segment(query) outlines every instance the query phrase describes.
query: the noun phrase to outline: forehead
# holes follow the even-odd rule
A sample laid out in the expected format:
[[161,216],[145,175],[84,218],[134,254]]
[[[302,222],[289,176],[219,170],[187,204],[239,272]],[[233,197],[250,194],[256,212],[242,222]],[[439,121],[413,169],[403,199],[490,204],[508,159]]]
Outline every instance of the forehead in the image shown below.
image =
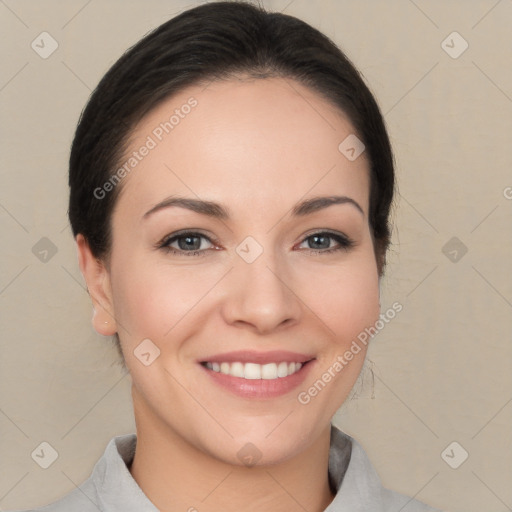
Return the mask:
[[289,79],[273,78],[269,79],[216,81],[206,86],[192,86],[166,100],[143,119],[132,134],[123,163],[131,157],[133,166],[122,182],[122,191],[119,201],[128,201],[132,207],[139,210],[171,194],[195,196],[220,202],[228,201],[241,208],[268,208],[270,202],[296,200],[307,195],[338,193],[353,196],[367,213],[369,187],[368,164],[364,153],[354,161],[349,160],[337,149],[341,142],[354,133],[353,126],[340,110],[311,90]]

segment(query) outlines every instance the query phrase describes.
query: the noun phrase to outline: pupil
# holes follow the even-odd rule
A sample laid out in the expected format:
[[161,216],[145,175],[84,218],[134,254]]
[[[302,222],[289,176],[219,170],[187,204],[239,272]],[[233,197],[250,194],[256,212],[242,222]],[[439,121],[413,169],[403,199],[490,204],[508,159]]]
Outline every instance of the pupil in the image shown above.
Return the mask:
[[322,241],[322,239],[325,243],[327,240],[327,244],[323,243],[323,245],[320,241],[320,245],[323,247],[318,247],[318,245],[315,247],[313,248],[328,248],[329,246],[328,237],[325,236],[315,235],[312,238],[314,239],[314,243],[317,244],[319,240]]
[[[179,243],[180,249],[184,250],[189,249],[198,250],[200,246],[200,242],[199,237],[195,236],[194,237],[188,236],[187,237],[183,237],[179,239]],[[193,242],[195,239],[196,243]],[[184,241],[184,243],[181,242]]]

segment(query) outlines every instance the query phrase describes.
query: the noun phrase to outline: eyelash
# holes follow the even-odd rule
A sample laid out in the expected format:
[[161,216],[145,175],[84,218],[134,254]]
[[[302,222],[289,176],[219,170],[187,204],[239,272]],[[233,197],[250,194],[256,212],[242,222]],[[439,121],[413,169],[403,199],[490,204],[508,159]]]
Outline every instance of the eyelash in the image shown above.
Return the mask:
[[[180,239],[189,237],[190,238],[200,237],[208,240],[211,244],[215,245],[215,240],[211,240],[210,237],[198,232],[190,231],[185,231],[170,235],[157,244],[157,248],[163,250],[167,253],[172,253],[173,255],[190,257],[191,256],[198,257],[206,256],[206,249],[201,250],[187,251],[170,247],[170,244]],[[306,249],[311,253],[316,255],[321,254],[330,254],[341,250],[346,251],[350,250],[355,244],[353,240],[346,236],[328,231],[320,231],[311,234],[304,238],[301,243],[315,236],[327,236],[335,240],[339,245],[335,247],[327,249]]]

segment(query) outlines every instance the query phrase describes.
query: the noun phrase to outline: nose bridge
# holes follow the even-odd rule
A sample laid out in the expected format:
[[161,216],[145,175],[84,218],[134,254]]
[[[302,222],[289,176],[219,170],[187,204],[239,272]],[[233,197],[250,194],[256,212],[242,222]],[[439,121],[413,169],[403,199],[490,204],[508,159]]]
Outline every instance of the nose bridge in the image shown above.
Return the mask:
[[292,273],[287,272],[286,261],[269,248],[261,249],[259,255],[255,256],[257,249],[253,241],[247,240],[239,245],[233,269],[230,277],[229,290],[225,307],[225,317],[228,322],[250,324],[259,331],[270,331],[285,322],[289,323],[298,319],[301,311],[300,304],[297,298],[291,290],[293,290]]

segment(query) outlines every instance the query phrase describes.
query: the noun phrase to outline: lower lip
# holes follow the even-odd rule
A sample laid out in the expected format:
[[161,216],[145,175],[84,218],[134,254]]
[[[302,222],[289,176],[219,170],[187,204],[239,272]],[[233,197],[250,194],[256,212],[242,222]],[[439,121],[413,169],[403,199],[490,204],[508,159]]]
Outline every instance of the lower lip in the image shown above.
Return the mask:
[[273,398],[285,395],[302,384],[307,376],[315,360],[311,360],[301,366],[300,370],[289,376],[275,379],[246,379],[225,374],[211,370],[200,364],[200,366],[210,377],[216,383],[236,395],[244,398],[263,399]]

